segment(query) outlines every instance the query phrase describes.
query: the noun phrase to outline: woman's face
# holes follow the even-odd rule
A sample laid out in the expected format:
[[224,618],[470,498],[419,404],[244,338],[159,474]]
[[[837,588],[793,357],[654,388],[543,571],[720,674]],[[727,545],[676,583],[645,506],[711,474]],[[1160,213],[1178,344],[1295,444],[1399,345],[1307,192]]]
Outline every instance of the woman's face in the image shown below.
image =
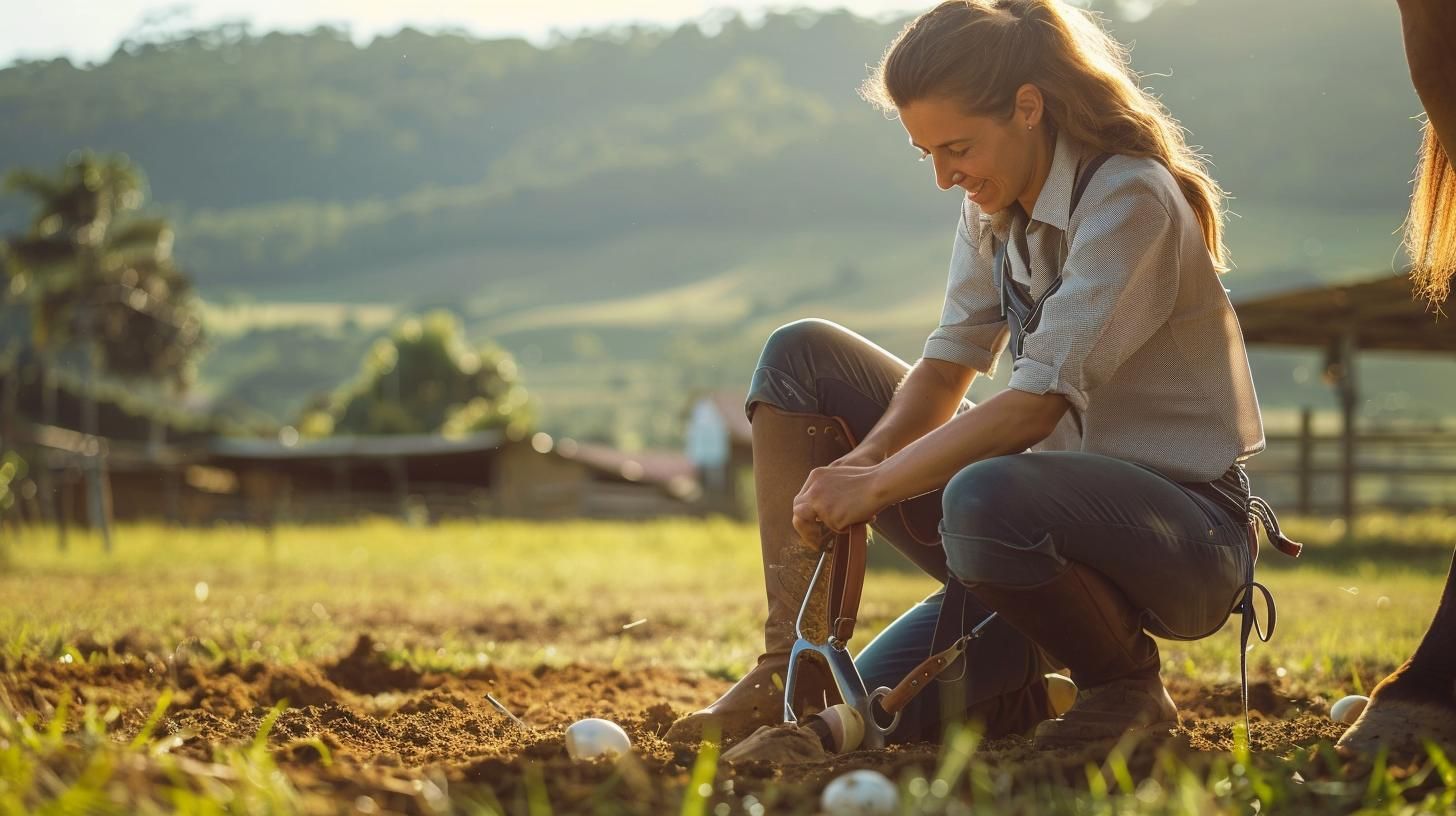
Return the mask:
[[1025,196],[1031,189],[1039,168],[1048,162],[1039,127],[1041,108],[1039,92],[1031,110],[1020,100],[1009,119],[964,114],[957,102],[943,98],[932,98],[916,101],[898,109],[900,121],[923,159],[933,161],[936,185],[944,191],[960,186],[986,214],[999,212]]

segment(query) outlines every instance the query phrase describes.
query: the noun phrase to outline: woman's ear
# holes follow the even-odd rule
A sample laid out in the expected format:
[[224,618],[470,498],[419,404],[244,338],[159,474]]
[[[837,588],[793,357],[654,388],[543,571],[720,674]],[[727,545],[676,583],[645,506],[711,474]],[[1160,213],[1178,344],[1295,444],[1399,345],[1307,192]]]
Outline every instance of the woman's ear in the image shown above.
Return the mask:
[[1016,92],[1013,117],[1024,129],[1031,130],[1040,123],[1044,110],[1044,100],[1040,90],[1035,84],[1025,83]]

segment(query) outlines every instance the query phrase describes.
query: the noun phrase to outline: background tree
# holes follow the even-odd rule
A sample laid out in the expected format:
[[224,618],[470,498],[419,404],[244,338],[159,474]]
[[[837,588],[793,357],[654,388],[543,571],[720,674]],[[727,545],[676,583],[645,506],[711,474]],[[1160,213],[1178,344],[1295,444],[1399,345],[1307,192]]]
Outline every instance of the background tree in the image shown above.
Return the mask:
[[[180,392],[190,382],[202,343],[200,305],[188,280],[172,259],[173,233],[167,221],[138,214],[145,200],[145,175],[126,156],[77,152],[68,159],[55,178],[28,169],[10,172],[5,187],[31,197],[35,209],[27,232],[9,239],[3,255],[8,298],[24,302],[30,326],[29,341],[41,363],[45,395],[42,422],[55,423],[55,371],[62,352],[75,351],[85,372],[83,432],[97,434],[95,390],[99,374],[126,380],[156,382]],[[105,531],[100,504],[99,474],[92,460],[91,519]]]
[[387,338],[379,339],[365,356],[358,379],[331,400],[329,407],[306,412],[299,424],[305,435],[320,435],[328,433],[369,434],[439,433],[453,435],[500,428],[515,436],[522,435],[531,425],[531,405],[511,355],[491,344],[471,348],[455,315],[439,310],[423,318],[406,320]]
[[192,378],[195,356],[201,350],[202,322],[190,280],[176,266],[171,254],[175,236],[167,220],[134,214],[145,202],[145,176],[126,156],[77,152],[65,163],[56,179],[28,170],[13,171],[6,179],[6,188],[31,196],[36,207],[29,231],[8,241],[9,293],[28,302],[33,346],[52,364],[56,352],[74,343],[95,346],[102,372],[122,379],[155,381],[183,389]]

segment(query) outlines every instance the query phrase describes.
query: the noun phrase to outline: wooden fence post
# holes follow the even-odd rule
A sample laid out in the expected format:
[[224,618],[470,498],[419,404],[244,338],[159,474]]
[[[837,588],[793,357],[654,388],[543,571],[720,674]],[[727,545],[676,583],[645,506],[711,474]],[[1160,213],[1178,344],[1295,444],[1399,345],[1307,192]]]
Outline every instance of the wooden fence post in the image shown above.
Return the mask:
[[1314,444],[1312,423],[1313,411],[1308,405],[1301,409],[1297,457],[1297,513],[1307,516],[1312,515],[1313,448]]
[[1358,474],[1357,455],[1357,431],[1358,387],[1356,377],[1356,358],[1358,351],[1358,339],[1353,327],[1347,327],[1340,341],[1340,352],[1342,367],[1338,387],[1342,410],[1343,429],[1342,438],[1342,512],[1345,522],[1345,536],[1347,540],[1353,537],[1356,512],[1356,491]]

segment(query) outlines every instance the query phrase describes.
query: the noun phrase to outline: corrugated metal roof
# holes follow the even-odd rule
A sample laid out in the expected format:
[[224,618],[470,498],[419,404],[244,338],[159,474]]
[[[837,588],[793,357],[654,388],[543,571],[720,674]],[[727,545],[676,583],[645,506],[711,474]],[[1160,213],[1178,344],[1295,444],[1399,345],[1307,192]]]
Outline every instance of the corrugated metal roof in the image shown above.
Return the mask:
[[579,443],[574,440],[562,439],[554,448],[552,452],[565,458],[577,461],[600,472],[634,482],[666,484],[674,480],[694,480],[696,475],[695,465],[686,456],[676,452],[660,451],[623,452],[605,445],[589,443]]

